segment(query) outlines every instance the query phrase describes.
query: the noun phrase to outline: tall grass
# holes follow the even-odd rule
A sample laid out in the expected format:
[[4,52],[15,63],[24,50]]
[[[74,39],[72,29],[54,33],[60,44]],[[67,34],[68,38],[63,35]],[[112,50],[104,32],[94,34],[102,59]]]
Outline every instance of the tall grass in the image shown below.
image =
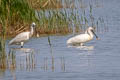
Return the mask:
[[46,10],[43,10],[36,12],[36,14],[39,20],[40,26],[38,27],[39,29],[38,30],[40,31],[38,31],[41,35],[43,32],[43,34],[47,33],[51,34],[50,33],[54,34],[59,33],[68,33],[70,30],[68,26],[68,22],[66,16],[62,11],[54,10],[48,10],[44,11]]
[[1,0],[0,7],[0,18],[1,24],[5,23],[4,27],[2,24],[2,30],[4,33],[3,29],[4,30],[3,28],[5,28],[5,31],[7,35],[9,35],[15,33],[16,29],[17,30],[22,26],[28,26],[29,22],[30,24],[31,22],[36,20],[34,10],[31,8],[30,7],[28,4],[29,3],[25,0]]
[[[24,0],[1,0],[0,3],[0,25],[1,33],[0,31],[1,35],[1,41],[5,41],[6,34],[7,35],[8,35],[12,33],[15,33],[15,30],[19,29],[21,26],[21,25],[26,24],[26,25],[32,21],[35,21],[36,20],[34,10],[29,7],[28,3]],[[4,44],[4,42],[1,42],[1,44]]]
[[[87,2],[89,3],[84,2],[84,0],[2,0],[1,3],[0,11],[1,16],[4,15],[5,15],[4,19],[7,20],[5,24],[6,24],[6,27],[4,27],[6,31],[5,33],[8,35],[15,35],[21,32],[29,29],[29,24],[33,21],[38,21],[37,25],[37,32],[40,34],[52,34],[61,33],[63,34],[73,32],[79,32],[83,31],[89,26],[94,26],[98,25],[98,21],[100,25],[100,23],[99,19],[96,19],[93,14],[93,11],[94,5],[99,5],[99,3],[93,4],[91,0],[89,1]],[[4,6],[3,4],[4,2]]]
[[15,32],[15,30],[19,28],[20,28],[21,24],[26,24],[26,25],[32,21],[35,21],[36,20],[34,12],[34,10],[30,8],[27,2],[25,1],[27,0],[0,0],[0,30],[1,28],[0,32],[1,30],[0,34],[1,32],[0,41],[0,63],[1,63],[0,67],[5,68],[6,68],[6,60],[5,45],[6,35],[8,35],[13,32],[14,34]]
[[[37,28],[39,34],[55,34],[59,33],[62,34],[69,33],[73,32],[73,33],[85,31],[84,30],[90,26],[98,28],[100,24],[102,24],[100,20],[99,21],[99,17],[94,16],[94,5],[97,5],[95,4],[94,4],[90,1],[87,3],[86,3],[82,0],[58,0],[62,6],[61,8],[52,9],[50,8],[44,9],[46,8],[41,8],[41,9],[36,11],[36,17],[38,18],[39,22],[38,30]],[[46,0],[48,1],[50,0]],[[98,3],[96,4],[98,5]]]
[[51,9],[62,8],[61,1],[63,0],[27,0],[28,2],[31,6],[33,8],[37,10],[44,9]]

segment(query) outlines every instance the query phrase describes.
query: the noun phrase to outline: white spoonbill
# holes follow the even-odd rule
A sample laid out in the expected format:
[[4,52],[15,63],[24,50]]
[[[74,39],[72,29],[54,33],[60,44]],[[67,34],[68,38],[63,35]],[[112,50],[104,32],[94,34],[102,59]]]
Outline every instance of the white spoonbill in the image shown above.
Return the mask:
[[67,40],[67,44],[69,45],[80,44],[80,46],[83,46],[84,43],[89,41],[93,39],[94,35],[96,36],[96,39],[98,39],[98,36],[95,34],[94,29],[93,27],[89,27],[85,32],[84,34],[81,34],[73,37]]
[[31,25],[31,30],[27,32],[23,32],[19,34],[9,42],[9,45],[18,44],[22,45],[21,46],[21,48],[23,48],[24,42],[28,41],[30,38],[31,37],[32,37],[36,23],[35,25],[34,21]]

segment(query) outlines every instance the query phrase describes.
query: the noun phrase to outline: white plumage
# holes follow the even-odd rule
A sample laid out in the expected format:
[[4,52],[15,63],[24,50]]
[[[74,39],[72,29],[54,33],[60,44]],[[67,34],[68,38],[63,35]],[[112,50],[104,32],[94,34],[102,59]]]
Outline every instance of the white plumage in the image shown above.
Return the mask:
[[19,34],[9,42],[9,45],[18,44],[19,45],[20,43],[22,49],[23,46],[25,44],[23,43],[29,40],[30,38],[31,37],[32,37],[34,30],[34,28],[36,24],[33,22],[31,26],[31,30],[27,32],[23,32]]
[[71,38],[67,40],[67,44],[69,45],[80,44],[82,47],[84,43],[89,41],[93,39],[94,35],[95,35],[98,40],[98,37],[97,36],[94,32],[94,28],[90,27],[85,31],[85,34],[81,34]]

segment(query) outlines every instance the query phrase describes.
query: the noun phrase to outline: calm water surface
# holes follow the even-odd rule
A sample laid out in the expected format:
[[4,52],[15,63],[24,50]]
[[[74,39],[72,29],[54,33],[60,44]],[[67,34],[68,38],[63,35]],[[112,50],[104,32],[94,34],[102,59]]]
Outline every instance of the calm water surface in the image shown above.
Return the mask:
[[[103,7],[94,8],[94,15],[104,17],[108,27],[109,27],[109,31],[107,32],[97,32],[97,35],[102,39],[98,40],[94,39],[94,40],[86,44],[86,45],[90,46],[94,46],[94,49],[90,50],[82,50],[78,48],[71,48],[73,47],[68,48],[65,41],[73,35],[57,36],[49,36],[50,42],[51,45],[49,45],[48,38],[48,36],[44,37],[37,38],[33,38],[27,43],[24,45],[25,50],[16,50],[15,54],[16,64],[16,68],[14,69],[8,69],[5,71],[0,71],[0,80],[120,80],[120,8],[119,10],[120,6],[119,7],[120,1],[118,0],[105,0],[103,4]],[[7,54],[9,50],[7,45],[9,40],[6,43],[6,48]],[[25,51],[29,49],[33,49],[33,53],[28,51],[29,52]]]

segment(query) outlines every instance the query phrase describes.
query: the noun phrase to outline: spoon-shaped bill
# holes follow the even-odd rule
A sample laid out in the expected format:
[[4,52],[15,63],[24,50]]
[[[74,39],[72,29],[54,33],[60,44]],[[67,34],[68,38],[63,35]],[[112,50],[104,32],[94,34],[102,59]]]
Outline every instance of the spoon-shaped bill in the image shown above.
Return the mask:
[[98,41],[99,39],[98,37],[93,30],[91,30],[95,36]]

